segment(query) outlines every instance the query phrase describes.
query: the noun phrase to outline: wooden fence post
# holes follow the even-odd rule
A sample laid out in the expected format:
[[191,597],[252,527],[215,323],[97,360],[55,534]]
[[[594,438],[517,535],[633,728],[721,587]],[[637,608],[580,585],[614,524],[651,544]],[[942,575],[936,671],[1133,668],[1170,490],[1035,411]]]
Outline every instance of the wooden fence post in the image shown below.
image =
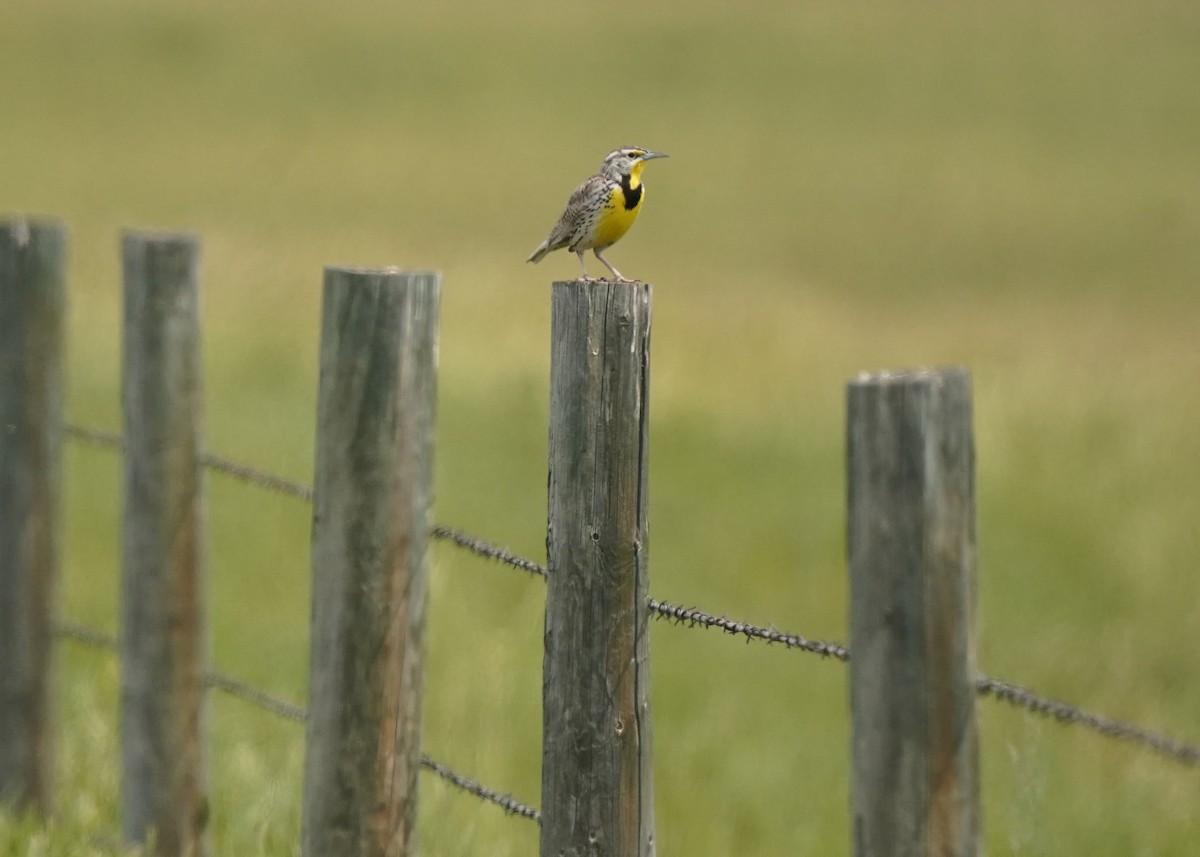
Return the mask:
[[318,403],[312,555],[312,609],[310,685],[303,811],[302,854],[306,857],[395,857],[413,853],[420,740],[428,540],[431,518],[440,275],[430,272],[365,271],[330,268],[325,271]]
[[972,857],[981,851],[981,831],[974,653],[975,551],[974,463],[969,375],[961,369],[862,376],[848,385],[848,458],[852,744],[852,820],[855,857]]
[[16,221],[0,224],[0,803],[48,811],[52,801],[52,776],[54,764],[51,700],[53,682],[52,627],[59,562],[64,329],[66,310],[65,263],[66,230],[60,225]]
[[125,456],[121,622],[121,713],[123,832],[127,842],[140,844],[153,835],[158,855],[201,857],[208,852],[207,751],[207,710],[204,687],[208,658],[204,600],[205,478],[197,459],[202,447],[202,378],[199,323],[198,240],[190,235],[128,233],[123,236],[124,328],[122,395],[126,444]]
[[647,443],[651,288],[647,284],[573,281],[553,285],[547,554],[549,568],[545,631],[541,856],[600,855],[607,857],[651,857],[655,853],[649,689],[647,578]]

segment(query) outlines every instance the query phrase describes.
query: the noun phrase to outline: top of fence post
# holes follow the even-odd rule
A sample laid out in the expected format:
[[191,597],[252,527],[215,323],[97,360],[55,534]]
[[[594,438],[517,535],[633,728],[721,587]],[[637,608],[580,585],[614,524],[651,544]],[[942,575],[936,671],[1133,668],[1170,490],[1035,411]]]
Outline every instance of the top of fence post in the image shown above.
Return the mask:
[[856,857],[883,857],[920,854],[971,857],[981,849],[974,643],[974,462],[969,375],[961,369],[862,376],[848,386],[848,452],[851,672],[853,841]]

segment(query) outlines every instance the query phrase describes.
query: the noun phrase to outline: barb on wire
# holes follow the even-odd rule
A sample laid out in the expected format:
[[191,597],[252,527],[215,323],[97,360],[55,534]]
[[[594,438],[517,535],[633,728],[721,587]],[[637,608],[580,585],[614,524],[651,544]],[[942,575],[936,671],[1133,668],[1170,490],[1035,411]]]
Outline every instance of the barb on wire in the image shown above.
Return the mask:
[[496,546],[473,536],[443,525],[435,525],[431,531],[434,538],[448,541],[459,547],[470,551],[484,557],[496,560],[504,564],[544,577],[548,577],[548,568],[537,563],[514,554],[504,548]]
[[[203,678],[206,686],[218,689],[283,719],[299,723],[306,722],[306,709],[263,691],[247,683],[215,671],[208,671]],[[456,787],[498,806],[508,814],[524,817],[540,822],[540,811],[522,803],[511,795],[495,791],[466,776],[460,774],[423,753],[419,761],[422,766]],[[72,622],[60,622],[55,625],[56,634],[93,648],[114,651],[120,647],[116,635]]]
[[1069,704],[1042,696],[1031,690],[996,678],[982,676],[976,680],[977,691],[981,696],[994,698],[1039,715],[1052,718],[1063,724],[1083,726],[1110,738],[1146,747],[1166,757],[1189,766],[1200,766],[1200,747],[1135,725],[1083,710]]
[[771,629],[712,615],[695,608],[688,608],[648,598],[648,606],[655,618],[692,627],[717,628],[729,634],[744,636],[747,640],[761,640],[769,644],[780,644],[787,648],[797,649],[842,661],[849,660],[849,650],[844,646],[835,642],[811,640],[799,635],[781,632]]

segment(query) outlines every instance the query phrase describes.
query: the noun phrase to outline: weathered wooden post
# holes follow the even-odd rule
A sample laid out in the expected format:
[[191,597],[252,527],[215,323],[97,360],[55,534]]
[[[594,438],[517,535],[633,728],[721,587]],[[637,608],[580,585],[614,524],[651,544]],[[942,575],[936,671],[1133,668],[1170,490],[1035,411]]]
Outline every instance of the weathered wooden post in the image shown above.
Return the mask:
[[303,815],[302,854],[306,857],[394,857],[413,853],[419,764],[428,543],[431,515],[440,277],[437,273],[328,269],[325,274],[318,405],[312,555],[311,661]]
[[647,444],[651,288],[646,284],[573,281],[553,285],[547,554],[549,568],[545,631],[541,856],[594,855],[608,857],[650,857],[655,853],[649,689],[647,582]]
[[61,225],[14,220],[0,225],[0,803],[46,811],[51,806],[54,759],[51,701],[53,681],[52,628],[59,563],[64,330],[66,311],[65,261],[66,231]]
[[203,681],[209,660],[205,623],[205,478],[196,456],[201,452],[203,412],[197,237],[179,234],[130,233],[123,236],[124,328],[122,395],[126,444],[125,454],[121,623],[121,711],[123,834],[129,843],[142,843],[153,835],[158,855],[201,857],[209,851],[207,783],[207,711]]
[[961,369],[863,375],[848,386],[848,542],[851,596],[852,831],[855,857],[973,857],[981,852],[981,834],[974,652],[975,552],[974,462],[969,375]]

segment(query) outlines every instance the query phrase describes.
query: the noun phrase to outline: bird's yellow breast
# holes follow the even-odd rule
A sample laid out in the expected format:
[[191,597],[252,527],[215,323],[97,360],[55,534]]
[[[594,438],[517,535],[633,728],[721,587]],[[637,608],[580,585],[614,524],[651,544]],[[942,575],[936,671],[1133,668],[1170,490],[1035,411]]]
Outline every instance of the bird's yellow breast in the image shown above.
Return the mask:
[[636,198],[631,206],[627,207],[626,191],[622,186],[618,185],[613,188],[596,224],[594,239],[594,246],[601,249],[611,245],[621,238],[630,228],[638,216],[644,197],[644,186],[636,187]]

